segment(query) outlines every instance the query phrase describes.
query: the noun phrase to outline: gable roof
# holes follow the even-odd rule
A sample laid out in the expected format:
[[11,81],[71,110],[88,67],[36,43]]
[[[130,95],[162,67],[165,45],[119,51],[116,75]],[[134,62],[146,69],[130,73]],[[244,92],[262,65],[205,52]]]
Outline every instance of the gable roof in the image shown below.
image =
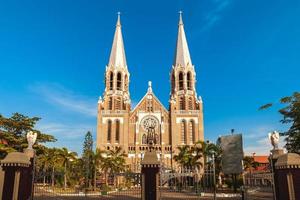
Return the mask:
[[152,83],[150,80],[148,83],[148,89],[146,93],[136,106],[134,108],[131,112],[132,113],[136,111],[136,110],[147,96],[149,94],[151,94],[155,100],[159,103],[165,112],[169,112],[168,111],[164,106],[155,95],[152,90]]
[[268,156],[256,156],[256,154],[253,158],[255,162],[262,163],[269,163]]

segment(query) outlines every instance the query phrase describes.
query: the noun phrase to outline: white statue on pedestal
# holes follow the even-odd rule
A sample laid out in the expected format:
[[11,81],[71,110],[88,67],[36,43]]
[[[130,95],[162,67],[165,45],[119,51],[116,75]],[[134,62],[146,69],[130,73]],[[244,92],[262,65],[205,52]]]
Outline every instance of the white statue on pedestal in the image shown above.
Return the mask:
[[279,147],[279,140],[280,136],[278,132],[277,131],[273,131],[273,132],[268,134],[269,138],[270,141],[273,147],[273,149],[278,149]]
[[27,134],[28,148],[28,149],[32,149],[32,147],[34,144],[37,138],[37,133],[33,132],[34,131],[29,131]]

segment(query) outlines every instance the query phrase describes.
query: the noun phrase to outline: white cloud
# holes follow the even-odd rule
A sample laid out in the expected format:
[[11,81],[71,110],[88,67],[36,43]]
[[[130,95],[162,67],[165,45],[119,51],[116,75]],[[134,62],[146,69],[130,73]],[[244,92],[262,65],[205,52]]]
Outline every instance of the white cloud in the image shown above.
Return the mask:
[[213,0],[214,7],[204,16],[204,24],[201,30],[201,31],[205,31],[209,29],[215,25],[222,17],[222,14],[224,10],[228,8],[229,4],[230,6],[232,2],[232,0]]
[[[270,154],[270,150],[273,148],[268,138],[269,137],[263,137],[252,144],[244,148],[245,155],[252,155],[252,153],[256,153],[256,155],[268,155]],[[285,144],[284,137],[280,137],[279,147],[282,148],[283,148]]]
[[75,93],[69,90],[68,90],[62,86],[57,84],[36,84],[29,86],[30,90],[43,97],[42,99],[52,104],[60,107],[60,108],[69,110],[83,114],[87,116],[91,116],[95,117],[97,113],[97,99],[92,99]]
[[249,130],[249,133],[244,134],[244,138],[247,139],[255,139],[265,137],[267,138],[269,132],[271,132],[275,130],[276,130],[276,128],[270,125],[264,125],[266,126],[261,126],[253,128],[254,129]]
[[70,124],[52,122],[48,123],[43,122],[39,122],[37,125],[37,129],[41,130],[43,132],[54,136],[59,139],[58,141],[63,142],[65,141],[60,141],[60,140],[65,139],[69,140],[70,139],[78,139],[84,137],[84,136],[88,130],[89,131],[93,132],[94,129],[95,131],[95,125],[83,124],[74,123]]

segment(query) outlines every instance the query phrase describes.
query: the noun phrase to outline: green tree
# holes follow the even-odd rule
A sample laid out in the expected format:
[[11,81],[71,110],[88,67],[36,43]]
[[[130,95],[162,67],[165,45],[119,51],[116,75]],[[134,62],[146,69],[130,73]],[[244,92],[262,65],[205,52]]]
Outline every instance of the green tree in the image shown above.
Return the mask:
[[[106,159],[106,164],[103,165],[108,165],[110,174],[113,175],[114,178],[114,182],[116,182],[116,178],[115,174],[123,172],[126,170],[126,162],[125,157],[127,156],[124,151],[123,151],[121,147],[116,147],[113,151],[113,149],[108,151],[108,155]],[[118,180],[117,183],[114,185],[118,185]]]
[[191,155],[192,157],[191,153],[190,148],[188,145],[183,145],[185,146],[181,146],[177,147],[177,148],[179,152],[177,155],[174,155],[174,160],[180,164],[181,168],[182,171],[183,169],[188,167],[192,164],[190,163],[191,161]]
[[[288,151],[289,152],[300,153],[300,94],[299,92],[295,92],[290,96],[285,97],[280,99],[280,103],[284,105],[279,111],[283,118],[279,121],[284,124],[288,124],[290,126],[289,129],[284,132],[279,133],[283,136],[286,136],[285,141],[286,141],[286,145],[285,146]],[[269,108],[274,104],[270,103],[260,107],[260,110]]]
[[11,151],[21,151],[27,147],[27,141],[26,136],[27,132],[32,131],[37,133],[37,139],[34,147],[37,151],[38,155],[43,147],[40,143],[51,142],[57,141],[53,136],[43,133],[35,128],[36,123],[41,119],[38,117],[29,117],[18,113],[14,113],[11,117],[7,118],[1,115],[0,116],[0,139],[1,143],[0,148],[0,159],[6,156],[7,153]]
[[94,169],[93,162],[93,140],[92,135],[90,131],[88,131],[85,136],[85,139],[83,145],[83,149],[82,158],[85,164],[84,166],[85,178],[86,181],[85,182],[86,186],[91,186],[91,181],[93,174],[93,167]]
[[64,167],[64,189],[66,189],[67,185],[67,181],[68,167],[71,168],[71,166],[70,166],[72,162],[76,160],[77,158],[76,159],[77,154],[76,152],[72,152],[68,151],[68,149],[64,147],[65,148],[60,149],[58,153],[59,158],[61,161],[62,166]]
[[97,148],[94,154],[93,153],[93,158],[94,172],[94,176],[93,174],[94,182],[93,180],[94,184],[94,192],[96,189],[97,173],[101,167],[101,165],[103,162],[105,158],[104,157],[105,153],[106,155],[106,151],[102,150],[101,150]]
[[106,153],[106,157],[103,160],[100,166],[101,171],[104,173],[105,180],[105,184],[108,185],[108,173],[110,172],[112,160]]
[[57,148],[45,148],[43,151],[44,153],[37,156],[36,166],[36,170],[41,173],[44,177],[44,180],[47,174],[46,172],[50,172],[51,176],[51,186],[53,187],[55,183],[55,173],[56,169],[59,165],[59,162],[62,160],[60,154],[61,150]]
[[251,172],[252,169],[257,169],[257,168],[259,164],[259,163],[255,161],[253,157],[249,156],[245,156],[243,160],[244,170],[248,170],[248,168]]

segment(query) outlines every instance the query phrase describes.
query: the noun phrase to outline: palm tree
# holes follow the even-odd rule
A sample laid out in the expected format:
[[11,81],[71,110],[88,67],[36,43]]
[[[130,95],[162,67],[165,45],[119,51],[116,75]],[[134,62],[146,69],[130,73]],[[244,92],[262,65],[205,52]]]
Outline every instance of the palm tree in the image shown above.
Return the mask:
[[67,166],[71,164],[70,163],[76,159],[77,154],[76,152],[72,152],[68,151],[68,149],[64,147],[63,148],[59,150],[59,154],[61,161],[61,162],[64,167],[64,190],[66,189],[67,185]]
[[197,145],[194,145],[191,149],[192,156],[191,163],[190,163],[192,168],[195,168],[199,170],[203,167],[203,162],[202,164],[201,159],[203,156],[203,151],[202,146],[195,144]]
[[220,155],[221,155],[221,150],[219,146],[212,143],[201,141],[199,141],[195,143],[195,146],[199,146],[200,148],[200,145],[203,153],[204,158],[204,162],[205,164],[207,163],[207,159],[208,157],[212,157],[212,154],[214,154],[216,158],[217,157]]
[[[124,172],[126,168],[126,162],[125,157],[127,156],[124,151],[123,151],[121,147],[118,147],[114,150],[109,150],[108,155],[108,160],[107,160],[110,166],[110,173],[114,174]],[[118,181],[117,184],[118,186]],[[113,177],[115,178],[115,176]],[[114,180],[115,183],[115,179]]]
[[183,169],[184,168],[190,166],[191,158],[191,154],[190,147],[187,145],[183,145],[185,146],[180,146],[176,148],[180,151],[179,152],[178,155],[174,155],[174,160],[180,164],[181,168],[182,171]]
[[47,171],[51,171],[51,185],[53,188],[55,181],[55,169],[57,165],[59,158],[59,149],[55,148],[48,148],[44,150],[44,153],[39,155],[37,159],[37,166],[39,166],[42,171],[44,178],[43,176],[43,180],[45,186],[45,180],[46,176],[45,175]]
[[111,165],[111,161],[110,157],[108,157],[107,153],[105,157],[104,157],[100,166],[101,170],[102,171],[104,172],[105,182],[106,185],[108,185],[108,172],[110,171]]
[[97,148],[95,152],[94,154],[93,152],[93,156],[92,159],[93,157],[94,171],[94,187],[93,189],[95,192],[96,188],[96,183],[97,171],[100,169],[98,168],[102,166],[101,165],[104,159],[104,156],[106,152],[107,151],[101,150]]

